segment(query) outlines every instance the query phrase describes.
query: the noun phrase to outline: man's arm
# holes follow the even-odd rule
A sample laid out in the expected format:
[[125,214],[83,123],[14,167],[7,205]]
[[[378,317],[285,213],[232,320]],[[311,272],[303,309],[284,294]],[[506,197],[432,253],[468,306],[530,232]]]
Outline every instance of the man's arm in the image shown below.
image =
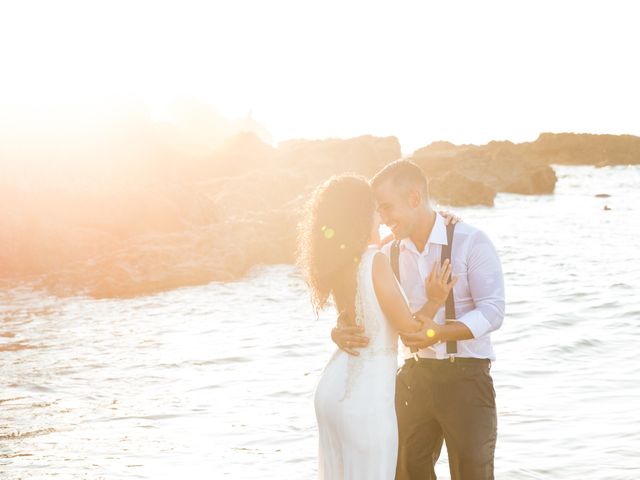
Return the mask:
[[331,332],[331,339],[338,347],[347,353],[356,356],[360,355],[356,349],[366,347],[368,344],[369,339],[361,333],[364,333],[364,328],[360,326],[335,326]]
[[428,303],[416,313],[416,319],[422,322],[422,329],[418,332],[413,333],[401,332],[401,339],[404,345],[408,347],[413,347],[421,349],[426,348],[440,342],[466,340],[474,338],[472,332],[465,324],[457,322],[444,325],[439,324],[434,321],[437,310],[433,311],[433,307]]
[[345,314],[340,314],[337,319],[337,325],[331,330],[331,339],[340,349],[351,355],[358,356],[360,353],[355,349],[366,347],[368,344],[369,339],[363,335],[364,327],[360,326],[351,326],[347,324]]
[[466,326],[475,339],[483,336],[500,328],[504,319],[505,305],[505,295],[503,274],[501,264],[495,248],[487,235],[479,230],[473,237],[468,258],[468,281],[470,292],[475,304],[475,308],[458,318],[458,323]]

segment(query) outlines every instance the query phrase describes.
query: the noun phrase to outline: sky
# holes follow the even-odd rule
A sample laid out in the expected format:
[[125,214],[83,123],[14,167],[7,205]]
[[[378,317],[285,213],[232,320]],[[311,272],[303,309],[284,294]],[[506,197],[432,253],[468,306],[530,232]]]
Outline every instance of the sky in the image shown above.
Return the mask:
[[365,134],[398,136],[405,153],[437,140],[477,144],[495,140],[531,141],[542,131],[640,134],[640,71],[638,59],[640,5],[633,1],[493,1],[277,1],[135,1],[0,1],[0,105],[6,113],[24,109],[41,112],[70,104],[106,109],[117,98],[141,98],[159,120],[166,116],[173,98],[197,97],[230,118],[250,116],[265,125],[275,142],[291,138],[350,137]]

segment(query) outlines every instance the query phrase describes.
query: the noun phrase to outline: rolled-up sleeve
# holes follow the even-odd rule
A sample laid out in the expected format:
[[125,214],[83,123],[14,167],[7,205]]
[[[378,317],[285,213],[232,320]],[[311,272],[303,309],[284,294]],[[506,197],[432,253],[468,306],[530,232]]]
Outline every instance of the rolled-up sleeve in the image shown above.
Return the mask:
[[474,302],[475,308],[461,316],[458,321],[466,325],[476,339],[500,328],[504,319],[505,305],[505,297],[503,273],[500,261],[496,250],[489,238],[484,232],[478,231],[471,237],[467,262],[467,270],[469,289]]

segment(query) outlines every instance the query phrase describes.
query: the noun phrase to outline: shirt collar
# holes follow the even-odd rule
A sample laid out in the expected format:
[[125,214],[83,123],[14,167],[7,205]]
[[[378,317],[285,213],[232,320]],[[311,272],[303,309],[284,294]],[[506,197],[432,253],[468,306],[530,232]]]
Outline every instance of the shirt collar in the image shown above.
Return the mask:
[[[428,252],[428,248],[429,244],[435,244],[446,245],[448,244],[446,226],[444,222],[444,218],[438,213],[436,213],[435,223],[425,246],[424,253]],[[400,240],[400,249],[407,249],[419,254],[415,245],[409,237],[407,237]]]

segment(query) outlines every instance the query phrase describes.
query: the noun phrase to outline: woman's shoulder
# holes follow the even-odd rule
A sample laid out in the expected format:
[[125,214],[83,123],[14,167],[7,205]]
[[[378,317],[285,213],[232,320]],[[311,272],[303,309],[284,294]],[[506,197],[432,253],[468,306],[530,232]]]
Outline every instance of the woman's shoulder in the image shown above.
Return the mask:
[[372,276],[374,277],[374,281],[388,279],[389,275],[393,275],[393,273],[389,261],[388,257],[379,249],[372,251],[371,257],[372,256],[371,264],[372,266]]
[[361,255],[359,259],[358,273],[359,281],[370,281],[382,275],[380,271],[385,266],[381,264],[388,264],[389,263],[387,258],[381,251],[377,245],[369,245],[365,251]]
[[364,253],[363,258],[367,257],[368,262],[371,266],[371,268],[375,268],[375,265],[383,262],[388,264],[388,257],[384,253],[380,247],[376,245],[370,245]]
[[[376,245],[368,245],[366,249],[364,250],[360,256],[359,260],[363,263],[367,260],[372,261],[372,260],[376,255],[376,254],[380,252],[380,248]],[[355,258],[358,259],[358,257]]]

